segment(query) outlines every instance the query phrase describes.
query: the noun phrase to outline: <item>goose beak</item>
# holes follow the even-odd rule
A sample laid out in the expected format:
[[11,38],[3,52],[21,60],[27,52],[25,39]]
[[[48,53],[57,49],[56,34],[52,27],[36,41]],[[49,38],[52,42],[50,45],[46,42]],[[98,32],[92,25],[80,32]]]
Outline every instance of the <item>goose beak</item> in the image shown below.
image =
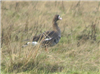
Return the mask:
[[61,20],[62,20],[62,18],[58,18]]

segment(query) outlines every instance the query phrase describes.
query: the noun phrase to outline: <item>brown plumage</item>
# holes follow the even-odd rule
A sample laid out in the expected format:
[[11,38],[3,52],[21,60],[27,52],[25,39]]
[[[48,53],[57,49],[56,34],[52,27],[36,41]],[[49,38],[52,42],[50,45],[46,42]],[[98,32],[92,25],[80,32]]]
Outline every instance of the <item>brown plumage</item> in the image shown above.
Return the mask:
[[[57,21],[62,19],[62,17],[61,19],[59,15],[55,15],[52,22],[53,26],[53,30],[52,31],[48,31],[41,34],[33,37],[32,42],[33,45],[37,44],[38,43],[39,43],[41,47],[45,47],[46,48],[50,46],[53,46],[58,43],[61,37],[61,32],[59,27],[58,26]],[[31,43],[27,43],[27,45],[29,44]],[[35,42],[35,43],[34,44],[34,42]],[[36,42],[37,42],[37,43],[36,44]]]

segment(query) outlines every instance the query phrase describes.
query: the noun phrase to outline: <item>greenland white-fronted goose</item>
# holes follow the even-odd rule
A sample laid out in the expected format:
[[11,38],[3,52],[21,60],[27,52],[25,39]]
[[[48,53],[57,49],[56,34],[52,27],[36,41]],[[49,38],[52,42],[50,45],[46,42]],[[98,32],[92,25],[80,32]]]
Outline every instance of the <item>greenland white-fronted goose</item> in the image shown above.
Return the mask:
[[32,42],[28,42],[23,46],[26,46],[30,44],[34,45],[39,44],[40,44],[41,47],[45,47],[47,51],[47,47],[49,47],[53,46],[58,43],[61,37],[61,32],[59,27],[58,26],[57,21],[62,19],[59,15],[55,15],[52,22],[53,24],[53,31],[48,31],[41,34],[37,36],[34,36]]

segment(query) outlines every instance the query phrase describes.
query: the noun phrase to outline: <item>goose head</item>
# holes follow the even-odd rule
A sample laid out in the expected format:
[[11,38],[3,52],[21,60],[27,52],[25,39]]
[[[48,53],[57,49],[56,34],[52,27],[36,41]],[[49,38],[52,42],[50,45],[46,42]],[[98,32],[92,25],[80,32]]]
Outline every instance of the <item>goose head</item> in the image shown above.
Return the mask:
[[63,19],[59,16],[61,15],[55,15],[53,21],[54,22],[59,21],[57,20],[61,20]]

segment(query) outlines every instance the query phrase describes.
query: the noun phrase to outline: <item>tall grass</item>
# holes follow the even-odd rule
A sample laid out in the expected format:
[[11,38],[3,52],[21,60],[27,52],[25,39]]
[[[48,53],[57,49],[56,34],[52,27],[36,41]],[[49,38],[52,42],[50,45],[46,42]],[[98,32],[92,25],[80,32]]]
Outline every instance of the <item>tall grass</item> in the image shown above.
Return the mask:
[[[53,74],[51,73],[66,74],[89,74],[100,73],[100,46],[100,2],[85,2],[79,1],[74,2],[68,1],[26,1],[28,2],[22,1],[2,1],[1,10],[1,54],[2,58],[1,63],[1,69],[3,74],[8,73],[17,74],[15,73],[28,74]],[[59,14],[63,19],[64,20],[58,21],[59,26],[61,29],[62,35],[61,39],[59,43],[53,47],[47,48],[49,49],[49,53],[45,52],[46,51],[38,46],[32,46],[30,45],[25,48],[22,48],[22,45],[28,41],[32,41],[32,37],[48,30],[52,30],[52,20],[55,14]]]

